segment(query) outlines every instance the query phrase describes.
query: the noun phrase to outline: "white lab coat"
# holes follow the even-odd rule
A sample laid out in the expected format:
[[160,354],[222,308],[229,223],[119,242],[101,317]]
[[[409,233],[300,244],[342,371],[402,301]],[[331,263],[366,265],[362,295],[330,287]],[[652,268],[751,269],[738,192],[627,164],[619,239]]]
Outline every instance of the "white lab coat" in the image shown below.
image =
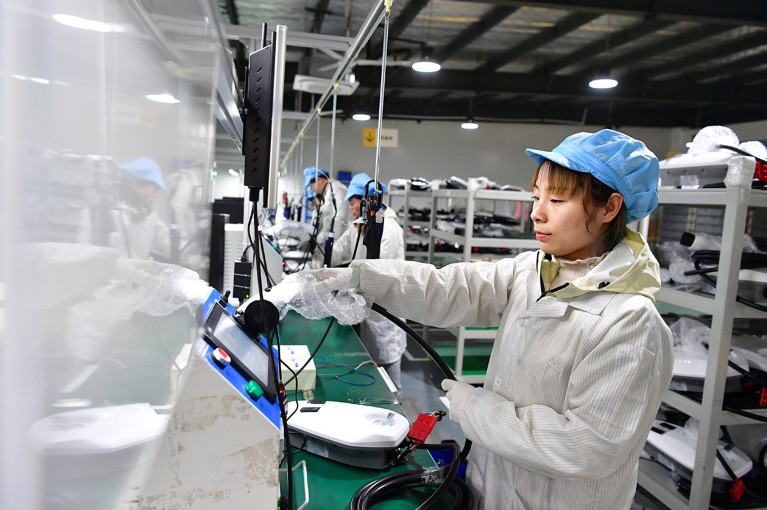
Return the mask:
[[[371,311],[369,316],[360,326],[360,335],[363,343],[374,361],[379,364],[386,365],[399,361],[406,348],[407,337],[405,332],[388,319],[376,312]],[[403,228],[398,223],[396,214],[392,209],[387,207],[384,213],[384,226],[381,243],[380,254],[380,259],[404,260],[405,256]],[[335,243],[332,256],[333,266],[337,266],[348,263],[351,259],[357,238],[357,229],[351,223]],[[359,260],[366,258],[367,249],[360,238],[355,258]]]
[[[345,198],[348,189],[344,184],[335,179],[331,179],[325,186],[323,195],[324,201],[320,208],[320,224],[317,236],[317,247],[314,251],[309,266],[312,268],[323,268],[325,244],[332,222],[336,239],[346,229],[347,225],[351,220],[351,215],[348,202]],[[336,202],[336,207],[333,206],[331,192],[331,184],[332,186],[332,192],[335,196]],[[332,221],[335,214],[335,222]]]
[[125,204],[121,204],[112,210],[114,231],[110,233],[109,242],[110,247],[118,249],[123,256],[138,259],[145,259],[154,258],[166,262],[170,256],[170,231],[167,225],[163,222],[155,211],[144,214],[138,214],[131,208]]
[[466,398],[460,420],[462,431],[474,443],[469,457],[468,480],[483,510],[555,509],[612,510],[629,509],[635,492],[639,457],[673,370],[672,335],[654,307],[654,296],[659,290],[659,266],[640,235],[632,232],[593,269],[558,292],[541,299],[541,284],[548,286],[558,272],[557,261],[547,262],[541,252],[529,252],[496,263],[455,263],[438,270],[434,266],[410,262],[376,261],[352,262],[360,271],[360,292],[396,314],[437,326],[499,326],[483,387],[473,389]]

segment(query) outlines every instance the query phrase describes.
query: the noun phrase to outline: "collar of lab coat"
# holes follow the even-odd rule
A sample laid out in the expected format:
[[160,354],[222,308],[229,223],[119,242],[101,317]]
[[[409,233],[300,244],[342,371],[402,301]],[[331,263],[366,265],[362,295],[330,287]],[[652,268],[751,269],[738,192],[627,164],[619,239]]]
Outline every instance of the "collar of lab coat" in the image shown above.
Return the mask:
[[[608,292],[643,295],[654,301],[660,289],[660,271],[658,263],[645,241],[639,233],[629,230],[627,236],[610,251],[599,264],[585,275],[572,281],[562,289],[547,293],[548,296],[564,299],[574,298],[589,293],[604,293]],[[544,282],[550,283],[556,275],[560,264],[553,258],[547,262],[542,255],[538,262],[538,271]]]

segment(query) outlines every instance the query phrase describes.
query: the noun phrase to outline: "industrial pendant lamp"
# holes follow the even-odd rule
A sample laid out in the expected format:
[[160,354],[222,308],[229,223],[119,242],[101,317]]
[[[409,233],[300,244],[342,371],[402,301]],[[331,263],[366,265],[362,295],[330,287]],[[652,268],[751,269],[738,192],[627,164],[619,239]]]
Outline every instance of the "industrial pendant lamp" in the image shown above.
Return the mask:
[[461,124],[461,128],[465,130],[474,130],[478,129],[479,125],[475,122],[473,114],[474,114],[473,107],[473,97],[470,97],[469,106],[469,113],[465,121]]
[[420,59],[411,64],[411,68],[415,71],[423,73],[431,73],[439,71],[441,69],[441,65],[432,59],[433,53],[433,49],[425,46],[421,50]]
[[468,117],[461,125],[461,128],[467,130],[474,130],[478,129],[479,125],[474,120],[472,117]]
[[[605,68],[598,70],[594,78],[589,83],[589,87],[595,89],[610,89],[615,87],[618,85],[618,81],[612,76],[610,70]],[[607,34],[605,40],[605,61],[610,62],[610,34],[612,33],[611,16],[607,15]]]
[[589,87],[596,89],[608,89],[616,87],[618,85],[618,81],[612,77],[610,73],[603,71],[599,71],[595,76],[589,83]]

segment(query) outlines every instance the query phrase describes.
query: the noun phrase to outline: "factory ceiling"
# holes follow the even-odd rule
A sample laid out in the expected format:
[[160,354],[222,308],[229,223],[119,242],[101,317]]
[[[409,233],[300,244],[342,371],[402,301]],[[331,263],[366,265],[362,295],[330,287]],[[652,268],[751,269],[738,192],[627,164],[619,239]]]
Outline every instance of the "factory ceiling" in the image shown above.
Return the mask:
[[[610,126],[698,127],[767,119],[767,2],[760,0],[559,0],[518,1],[514,0],[394,0],[390,19],[383,113],[385,118],[453,120],[472,116],[481,121],[601,125]],[[262,25],[286,25],[289,32],[355,38],[376,0],[220,0],[221,17],[229,32],[260,34]],[[363,110],[375,115],[378,110],[383,42],[383,22],[362,50],[353,69],[359,85],[353,95],[337,97],[342,118]],[[309,111],[317,95],[293,89],[295,74],[331,78],[344,51],[288,47],[284,106],[286,110]],[[417,73],[408,66],[426,48],[443,68],[434,74]],[[594,90],[587,85],[597,72],[608,72],[620,82],[614,89]],[[239,72],[249,48],[239,40],[233,43]]]

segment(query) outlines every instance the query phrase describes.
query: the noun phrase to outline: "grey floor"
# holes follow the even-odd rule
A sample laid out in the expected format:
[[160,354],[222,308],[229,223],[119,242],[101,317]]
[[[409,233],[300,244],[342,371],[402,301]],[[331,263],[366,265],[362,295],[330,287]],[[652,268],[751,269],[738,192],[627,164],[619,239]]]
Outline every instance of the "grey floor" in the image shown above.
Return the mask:
[[[417,418],[420,413],[427,413],[440,410],[447,412],[447,408],[443,402],[445,393],[439,386],[444,376],[435,362],[427,357],[425,352],[412,340],[408,338],[408,348],[402,359],[402,372],[401,376],[402,388],[399,397],[402,406],[411,421]],[[429,443],[437,443],[447,440],[454,440],[463,445],[465,438],[459,426],[445,416],[435,427],[428,439]],[[631,510],[667,510],[667,507],[640,488],[637,492]],[[429,338],[432,344],[438,344],[442,342],[455,342],[455,337],[446,331],[438,330],[431,330]],[[416,329],[419,334],[421,329]]]

